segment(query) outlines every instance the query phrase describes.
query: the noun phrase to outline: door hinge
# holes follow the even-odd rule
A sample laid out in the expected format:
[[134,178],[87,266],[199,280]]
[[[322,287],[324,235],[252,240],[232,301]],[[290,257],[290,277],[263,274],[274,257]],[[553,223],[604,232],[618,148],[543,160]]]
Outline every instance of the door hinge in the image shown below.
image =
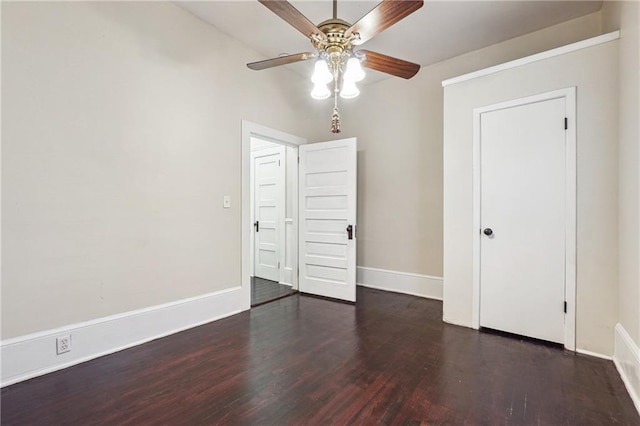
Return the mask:
[[278,165],[280,168],[281,163],[279,159],[278,161]]
[[280,262],[278,262],[278,269],[280,269]]
[[564,312],[566,315],[567,311],[567,303],[565,300],[564,305]]
[[564,129],[567,130],[568,128],[568,119],[566,116],[564,119]]
[[299,165],[300,162],[300,157],[298,155],[297,161]]

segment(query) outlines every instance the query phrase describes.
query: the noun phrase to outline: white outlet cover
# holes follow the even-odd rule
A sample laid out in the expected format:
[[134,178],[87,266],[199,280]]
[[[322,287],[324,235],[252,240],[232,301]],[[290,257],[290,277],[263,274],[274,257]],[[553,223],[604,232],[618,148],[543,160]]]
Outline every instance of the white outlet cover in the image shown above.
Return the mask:
[[70,352],[71,348],[71,336],[69,335],[65,335],[58,337],[56,340],[56,350],[58,355],[62,354],[63,353]]

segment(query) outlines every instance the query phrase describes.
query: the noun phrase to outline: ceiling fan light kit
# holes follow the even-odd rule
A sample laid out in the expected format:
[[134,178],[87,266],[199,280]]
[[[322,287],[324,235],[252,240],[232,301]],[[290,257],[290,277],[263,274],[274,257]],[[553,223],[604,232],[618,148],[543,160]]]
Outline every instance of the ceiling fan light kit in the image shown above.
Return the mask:
[[312,76],[311,81],[316,84],[327,84],[333,80],[333,77],[325,60],[318,60],[315,65],[314,72]]
[[331,96],[331,92],[328,87],[326,83],[322,84],[323,83],[316,83],[311,93],[312,98],[319,100],[321,100],[326,99]]
[[[334,92],[339,92],[341,97],[345,99],[350,99],[358,96],[360,92],[355,83],[361,80],[366,76],[360,65],[360,61],[356,58],[352,57],[347,62],[345,68],[344,61],[338,63],[332,61],[333,72],[329,71],[329,66],[323,58],[317,60],[311,80],[314,84],[311,96],[315,99],[321,100],[329,97],[331,93],[327,85],[333,81],[335,82],[334,88]],[[339,77],[341,73],[342,75],[342,89],[338,89]],[[346,69],[342,74],[341,69]]]
[[343,83],[342,89],[340,92],[340,96],[345,99],[351,99],[357,97],[360,93],[360,92],[355,83],[355,81],[349,81],[345,79]]
[[347,66],[346,71],[344,77],[345,80],[356,82],[360,81],[364,79],[366,75],[360,64],[360,60],[352,57],[347,62]]
[[338,109],[338,95],[345,99],[356,98],[360,92],[355,83],[365,78],[365,73],[361,66],[407,79],[412,77],[420,70],[420,65],[366,50],[353,51],[353,48],[365,42],[384,30],[422,7],[424,0],[384,0],[362,18],[352,25],[345,21],[337,18],[337,0],[333,0],[333,18],[325,21],[316,26],[296,9],[287,0],[257,0],[310,39],[318,53],[305,52],[247,64],[250,69],[259,70],[302,61],[317,57],[311,80],[314,85],[311,95],[314,99],[328,99],[332,93],[327,84],[333,83],[334,106],[332,116],[331,132],[340,133],[340,117]]

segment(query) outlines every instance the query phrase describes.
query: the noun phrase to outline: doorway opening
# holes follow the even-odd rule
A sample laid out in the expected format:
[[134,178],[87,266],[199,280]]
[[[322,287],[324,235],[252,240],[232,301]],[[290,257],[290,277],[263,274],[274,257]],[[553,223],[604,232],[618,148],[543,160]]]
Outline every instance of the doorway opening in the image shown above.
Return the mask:
[[356,295],[356,277],[357,139],[353,138],[308,144],[305,139],[247,121],[242,121],[242,289],[246,309],[297,292],[355,303]]
[[250,295],[250,306],[254,307],[295,294],[298,290],[298,270],[297,248],[298,222],[297,217],[298,205],[297,198],[298,186],[298,144],[306,142],[299,138],[255,125],[247,124],[252,130],[249,139],[250,160],[249,169],[249,210],[251,229],[249,237]]

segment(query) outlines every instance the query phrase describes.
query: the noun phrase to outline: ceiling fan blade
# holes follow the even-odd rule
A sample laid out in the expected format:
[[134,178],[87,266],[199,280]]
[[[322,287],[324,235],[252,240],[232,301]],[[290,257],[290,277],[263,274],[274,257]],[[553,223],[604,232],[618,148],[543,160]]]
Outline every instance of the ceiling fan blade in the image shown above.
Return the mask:
[[291,25],[307,37],[310,38],[315,34],[325,40],[326,36],[322,31],[286,0],[257,0],[285,21]]
[[247,67],[253,70],[261,70],[273,67],[289,64],[306,60],[311,59],[317,56],[317,53],[307,52],[274,58],[266,60],[255,62],[247,64]]
[[354,24],[346,31],[345,35],[348,36],[354,33],[359,33],[360,37],[358,44],[365,42],[409,15],[423,6],[423,0],[384,0],[372,10]]
[[382,72],[403,78],[408,79],[412,78],[420,69],[420,65],[378,53],[366,50],[360,50],[356,52],[358,56],[364,55],[364,58],[360,64],[365,67]]

